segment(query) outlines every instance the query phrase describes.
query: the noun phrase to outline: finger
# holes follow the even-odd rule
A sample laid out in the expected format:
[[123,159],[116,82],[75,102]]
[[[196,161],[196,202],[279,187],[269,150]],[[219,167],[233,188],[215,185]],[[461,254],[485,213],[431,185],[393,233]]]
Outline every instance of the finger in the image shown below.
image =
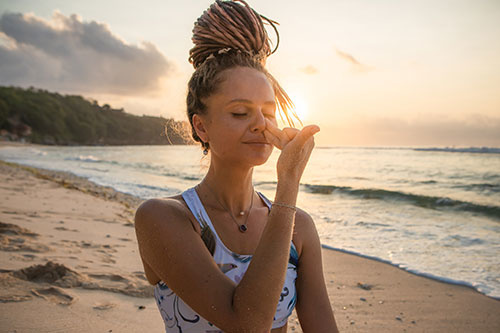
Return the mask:
[[288,138],[283,132],[282,130],[281,130],[273,124],[270,120],[266,118],[265,120],[266,122],[266,128],[270,133],[278,138],[282,144],[283,144],[289,141],[286,139]]
[[270,133],[268,130],[264,130],[264,135],[267,141],[276,147],[281,150],[283,147],[279,138]]
[[293,138],[299,133],[299,130],[298,129],[286,127],[282,130],[288,138],[290,142]]
[[280,149],[283,147],[283,143],[281,142],[280,138],[271,133],[266,127],[263,132],[265,137],[267,141],[275,146]]
[[301,145],[305,144],[305,142],[315,134],[320,131],[320,130],[319,126],[315,125],[309,125],[305,127],[296,135],[295,140],[299,141]]

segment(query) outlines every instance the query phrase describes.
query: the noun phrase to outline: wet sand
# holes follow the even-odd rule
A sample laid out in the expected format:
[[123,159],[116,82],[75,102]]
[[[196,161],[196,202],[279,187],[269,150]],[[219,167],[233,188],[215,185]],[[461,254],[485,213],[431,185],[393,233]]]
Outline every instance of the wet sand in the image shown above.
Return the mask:
[[[152,287],[146,281],[139,258],[133,225],[134,212],[141,200],[92,183],[67,173],[47,171],[0,162],[0,326],[2,332],[35,332],[52,331],[75,332],[161,332],[165,330],[152,295]],[[356,332],[500,332],[500,302],[485,296],[469,288],[440,282],[412,274],[387,264],[345,253],[323,249],[325,278],[340,331]],[[289,320],[288,332],[302,332],[295,313]]]

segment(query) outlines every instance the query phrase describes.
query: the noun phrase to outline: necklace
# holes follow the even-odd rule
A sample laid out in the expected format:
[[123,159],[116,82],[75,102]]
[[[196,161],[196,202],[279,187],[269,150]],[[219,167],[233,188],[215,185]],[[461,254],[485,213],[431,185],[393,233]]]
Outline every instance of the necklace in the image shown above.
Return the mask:
[[[217,198],[217,197],[212,190],[208,185],[209,184],[205,184],[212,194],[222,208],[227,211],[235,223],[238,227],[238,230],[243,233],[244,233],[248,230],[247,223],[250,212],[253,205],[253,200],[254,194],[252,189],[252,196],[251,203],[248,214],[247,215],[245,219],[245,221],[242,225],[238,224],[238,223],[233,215],[230,210],[226,209],[222,204]],[[242,211],[238,214],[241,216],[245,214],[245,213],[246,212]]]

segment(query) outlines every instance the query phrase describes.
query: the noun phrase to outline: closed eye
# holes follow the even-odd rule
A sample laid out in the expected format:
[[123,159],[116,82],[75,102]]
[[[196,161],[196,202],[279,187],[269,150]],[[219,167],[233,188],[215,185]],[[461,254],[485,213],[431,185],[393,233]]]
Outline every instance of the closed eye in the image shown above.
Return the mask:
[[248,114],[246,113],[232,113],[232,115],[237,116],[244,116]]

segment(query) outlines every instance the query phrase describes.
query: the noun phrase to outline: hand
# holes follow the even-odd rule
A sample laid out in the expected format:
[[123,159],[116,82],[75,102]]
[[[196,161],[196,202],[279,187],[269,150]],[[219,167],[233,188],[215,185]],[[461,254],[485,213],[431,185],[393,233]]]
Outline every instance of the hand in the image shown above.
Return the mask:
[[266,129],[263,131],[267,141],[282,151],[277,163],[277,167],[278,181],[282,176],[290,177],[299,182],[314,146],[314,139],[313,135],[320,131],[320,128],[316,125],[309,125],[300,130],[287,127],[282,130],[278,128],[268,119],[266,119]]

